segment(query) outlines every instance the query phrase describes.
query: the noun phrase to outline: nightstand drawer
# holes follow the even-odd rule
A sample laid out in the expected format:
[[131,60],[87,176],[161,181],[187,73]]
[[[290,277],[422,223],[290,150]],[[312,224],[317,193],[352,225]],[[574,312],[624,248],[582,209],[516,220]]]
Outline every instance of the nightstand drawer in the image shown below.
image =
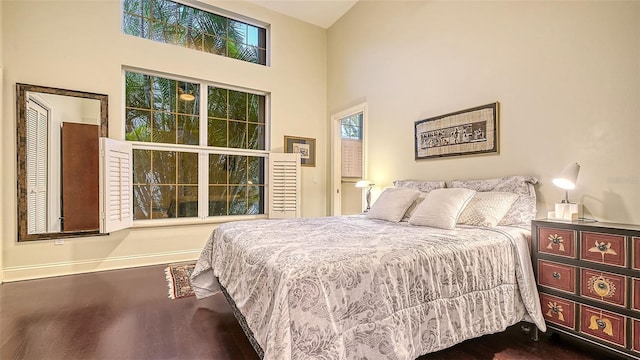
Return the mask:
[[576,243],[576,232],[571,230],[559,229],[547,227],[539,227],[538,244],[538,250],[539,252],[574,258],[576,257],[575,245]]
[[601,301],[625,307],[626,305],[626,277],[619,275],[582,268],[581,271],[581,295]]
[[545,321],[559,325],[575,331],[575,312],[576,306],[574,302],[561,298],[542,293],[540,293],[541,308],[545,319]]
[[632,242],[633,244],[633,268],[639,270],[640,270],[640,238],[638,237],[634,237]]
[[575,267],[546,261],[538,260],[538,283],[541,285],[572,293],[575,293],[576,289],[576,271]]
[[583,305],[580,305],[580,332],[590,335],[611,343],[624,347],[626,347],[626,319],[624,316]]
[[640,320],[633,320],[633,330],[632,339],[634,339],[633,348],[634,351],[640,353]]
[[632,281],[632,303],[631,307],[636,310],[640,311],[640,279],[636,278],[633,278]]
[[622,267],[626,267],[626,240],[625,236],[612,234],[608,234],[589,232],[581,232],[581,259],[593,262]]

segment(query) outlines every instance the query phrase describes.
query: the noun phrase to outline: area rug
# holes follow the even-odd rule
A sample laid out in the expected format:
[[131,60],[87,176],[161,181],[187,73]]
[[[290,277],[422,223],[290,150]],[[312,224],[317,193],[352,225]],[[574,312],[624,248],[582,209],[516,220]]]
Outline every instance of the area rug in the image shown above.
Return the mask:
[[171,299],[178,299],[193,296],[195,296],[190,283],[190,277],[196,263],[180,263],[178,264],[171,264],[165,269],[165,273],[168,284],[168,297]]

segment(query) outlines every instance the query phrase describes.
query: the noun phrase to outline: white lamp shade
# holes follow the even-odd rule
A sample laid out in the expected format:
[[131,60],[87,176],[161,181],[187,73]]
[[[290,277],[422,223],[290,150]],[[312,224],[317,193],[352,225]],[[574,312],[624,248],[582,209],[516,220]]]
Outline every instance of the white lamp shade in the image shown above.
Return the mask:
[[576,163],[572,163],[565,167],[559,176],[553,179],[552,182],[557,186],[563,189],[567,190],[574,189],[576,186],[577,178],[580,170],[580,166]]
[[370,181],[366,180],[359,180],[355,185],[355,187],[359,188],[363,188],[375,185],[375,184]]

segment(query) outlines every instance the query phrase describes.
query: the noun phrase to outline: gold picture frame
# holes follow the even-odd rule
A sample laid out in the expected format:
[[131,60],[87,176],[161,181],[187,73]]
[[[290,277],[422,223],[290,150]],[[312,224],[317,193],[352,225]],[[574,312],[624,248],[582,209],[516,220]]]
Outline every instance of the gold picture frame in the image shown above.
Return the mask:
[[414,134],[415,160],[490,153],[498,153],[499,137],[498,138],[499,102],[488,104],[415,122]]
[[295,136],[284,135],[284,148],[286,153],[301,153],[301,166],[312,167],[316,167],[316,139],[312,138],[308,138]]

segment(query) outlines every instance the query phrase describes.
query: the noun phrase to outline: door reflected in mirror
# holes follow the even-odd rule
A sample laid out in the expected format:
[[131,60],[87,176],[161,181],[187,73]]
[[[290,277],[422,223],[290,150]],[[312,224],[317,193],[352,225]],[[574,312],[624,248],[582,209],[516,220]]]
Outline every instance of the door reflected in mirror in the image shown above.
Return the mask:
[[99,180],[99,136],[107,136],[107,95],[22,84],[17,84],[17,99],[18,117],[17,121],[18,181],[18,241],[97,235],[100,225]]

